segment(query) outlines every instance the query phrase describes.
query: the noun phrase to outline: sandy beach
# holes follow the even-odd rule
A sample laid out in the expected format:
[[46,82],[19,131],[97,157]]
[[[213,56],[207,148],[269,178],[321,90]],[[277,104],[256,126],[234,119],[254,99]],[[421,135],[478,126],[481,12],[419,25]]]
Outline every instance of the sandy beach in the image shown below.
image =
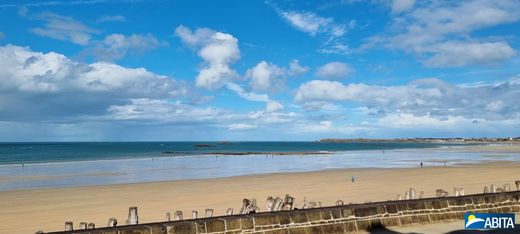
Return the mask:
[[[122,224],[126,219],[129,206],[139,206],[140,223],[164,221],[166,212],[182,210],[188,218],[193,210],[198,210],[202,214],[205,208],[215,208],[215,215],[223,215],[227,208],[234,208],[235,212],[239,210],[242,198],[256,198],[262,210],[267,196],[283,196],[287,193],[295,197],[297,206],[301,206],[304,197],[309,201],[321,201],[324,207],[332,205],[339,199],[354,203],[395,199],[398,193],[403,194],[408,188],[413,187],[418,191],[424,191],[425,197],[434,196],[435,189],[442,188],[452,192],[453,187],[465,187],[466,194],[482,192],[485,185],[511,183],[520,178],[520,163],[497,162],[445,167],[406,168],[400,169],[344,169],[314,172],[269,174],[212,179],[97,186],[51,189],[21,190],[0,192],[0,221],[0,233],[32,233],[38,230],[50,231],[63,229],[65,220],[73,220],[76,226],[80,222],[93,222],[99,227],[106,226],[109,217],[116,217]],[[358,179],[355,183],[350,182],[352,174]]]

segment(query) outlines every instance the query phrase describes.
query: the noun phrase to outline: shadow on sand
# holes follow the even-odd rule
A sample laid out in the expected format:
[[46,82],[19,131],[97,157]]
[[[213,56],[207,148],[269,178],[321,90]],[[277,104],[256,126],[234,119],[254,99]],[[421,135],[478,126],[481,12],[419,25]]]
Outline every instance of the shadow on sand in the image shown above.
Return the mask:
[[[476,234],[493,233],[516,234],[520,233],[520,225],[517,224],[515,228],[514,229],[486,230],[468,230],[464,229],[452,231],[445,233],[446,234],[473,234],[478,233]],[[402,232],[397,232],[389,229],[381,225],[381,226],[372,227],[371,229],[367,230],[369,233],[374,234],[423,234],[420,232],[410,232],[406,233]]]

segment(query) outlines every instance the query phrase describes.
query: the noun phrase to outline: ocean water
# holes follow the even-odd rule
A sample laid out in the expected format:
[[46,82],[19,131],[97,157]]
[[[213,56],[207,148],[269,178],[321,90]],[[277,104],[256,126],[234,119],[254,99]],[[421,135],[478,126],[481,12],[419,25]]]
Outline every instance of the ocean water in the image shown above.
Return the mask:
[[[291,142],[235,142],[231,143],[201,142],[143,142],[136,143],[3,143],[0,147],[0,191],[24,189],[65,187],[179,180],[218,178],[234,176],[285,172],[285,173],[348,168],[395,168],[418,167],[422,161],[425,166],[448,166],[460,163],[472,163],[490,161],[520,161],[520,153],[496,152],[477,152],[462,150],[466,146],[456,145],[401,143],[343,143]],[[329,152],[325,154],[318,153],[306,155],[293,154],[285,155],[252,154],[242,155],[219,155],[214,152],[304,152]]]
[[149,157],[180,156],[187,156],[209,154],[217,152],[238,153],[245,153],[252,152],[256,153],[267,152],[311,152],[328,151],[332,152],[343,151],[372,150],[387,150],[396,149],[440,147],[443,144],[415,143],[331,143],[309,142],[67,142],[65,143],[0,143],[0,164],[10,164],[35,163],[85,161],[95,160],[118,159],[125,159]]

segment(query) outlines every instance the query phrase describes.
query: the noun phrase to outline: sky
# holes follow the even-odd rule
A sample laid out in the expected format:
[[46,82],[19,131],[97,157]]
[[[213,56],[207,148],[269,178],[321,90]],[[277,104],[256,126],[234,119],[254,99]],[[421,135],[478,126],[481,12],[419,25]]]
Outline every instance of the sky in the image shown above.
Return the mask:
[[488,137],[520,136],[520,1],[490,0],[457,1],[371,0],[299,1],[258,1],[74,0],[2,0],[0,4],[0,141],[203,141],[222,140],[245,141],[295,141],[327,138]]

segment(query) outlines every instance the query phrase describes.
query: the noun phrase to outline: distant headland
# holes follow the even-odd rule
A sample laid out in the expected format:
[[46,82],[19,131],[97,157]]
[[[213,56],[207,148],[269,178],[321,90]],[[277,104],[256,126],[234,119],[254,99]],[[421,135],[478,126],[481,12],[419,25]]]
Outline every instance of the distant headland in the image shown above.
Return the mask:
[[520,143],[520,137],[514,137],[492,138],[485,137],[481,138],[462,138],[456,137],[458,138],[405,138],[383,139],[359,138],[327,138],[321,139],[317,142],[330,143],[353,143],[376,142],[385,142],[422,143]]

